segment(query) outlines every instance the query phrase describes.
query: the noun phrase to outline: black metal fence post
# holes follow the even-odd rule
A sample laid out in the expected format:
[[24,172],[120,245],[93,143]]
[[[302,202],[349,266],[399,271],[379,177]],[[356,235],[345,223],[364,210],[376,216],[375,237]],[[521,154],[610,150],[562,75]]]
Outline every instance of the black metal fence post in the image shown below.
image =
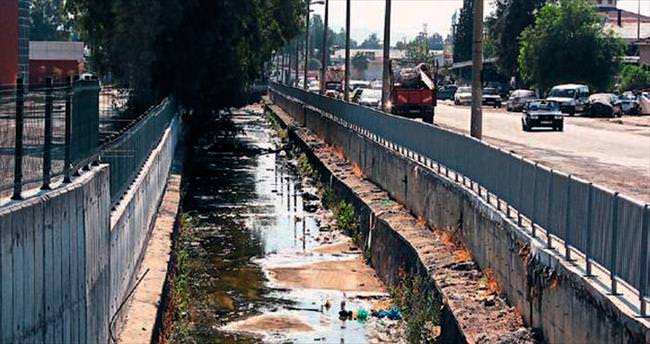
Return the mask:
[[71,182],[71,171],[72,167],[71,154],[71,122],[72,90],[72,84],[73,80],[72,77],[68,77],[65,89],[65,116],[64,151],[64,183],[68,183]]
[[640,316],[643,317],[647,316],[645,297],[647,286],[648,260],[647,262],[648,254],[648,238],[650,230],[649,221],[650,223],[650,205],[646,204],[643,210],[643,215],[641,233],[640,265],[640,272],[639,276],[640,280],[639,287],[640,312]]
[[52,122],[53,100],[53,82],[51,76],[46,79],[45,99],[44,134],[43,162],[42,181],[43,182],[41,190],[50,190],[51,174],[51,167],[52,159],[51,161],[52,138]]
[[593,183],[589,183],[588,189],[587,210],[587,223],[585,236],[586,240],[585,254],[586,264],[586,276],[589,277],[593,276],[592,273],[592,265],[590,259],[591,248],[592,234],[592,227],[591,229],[592,221],[593,195]]
[[612,205],[612,230],[610,242],[611,246],[610,251],[610,269],[611,291],[612,295],[617,295],[616,264],[617,253],[618,239],[618,205],[619,193],[615,192],[613,196]]
[[564,241],[565,257],[566,260],[569,261],[571,260],[571,255],[569,243],[570,228],[571,208],[571,193],[572,175],[569,175],[568,178],[566,198],[565,215]]
[[16,80],[16,104],[15,135],[14,164],[14,182],[12,200],[18,200],[23,199],[21,195],[22,191],[23,163],[23,140],[24,118],[24,85],[22,77]]

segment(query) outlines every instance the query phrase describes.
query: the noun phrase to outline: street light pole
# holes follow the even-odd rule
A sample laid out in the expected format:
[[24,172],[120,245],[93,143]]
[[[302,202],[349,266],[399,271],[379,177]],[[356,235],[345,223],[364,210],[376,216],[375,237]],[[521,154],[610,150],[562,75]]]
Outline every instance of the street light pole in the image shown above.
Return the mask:
[[471,136],[480,140],[482,139],[482,111],[481,107],[482,101],[482,82],[481,77],[483,61],[483,0],[474,0],[473,37],[472,91],[471,122],[470,132]]
[[310,19],[310,10],[311,0],[307,1],[306,23],[305,40],[305,50],[304,73],[304,85],[303,85],[305,90],[308,90],[308,85],[307,81],[308,75],[308,66],[310,57],[309,56],[309,39],[310,33],[309,35]]
[[351,0],[346,0],[346,34],[345,57],[345,67],[344,90],[344,100],[349,103],[349,87],[348,87],[350,79],[350,69],[351,65],[350,60],[350,30],[351,4]]
[[386,0],[385,5],[385,22],[384,29],[383,64],[383,71],[382,94],[382,109],[387,112],[387,104],[389,100],[390,90],[390,47],[391,5],[391,0]]
[[324,26],[323,39],[322,43],[321,56],[322,54],[321,62],[322,66],[321,67],[321,82],[320,93],[324,95],[325,85],[325,78],[327,67],[327,63],[329,52],[327,46],[328,27],[329,15],[329,0],[325,0]]

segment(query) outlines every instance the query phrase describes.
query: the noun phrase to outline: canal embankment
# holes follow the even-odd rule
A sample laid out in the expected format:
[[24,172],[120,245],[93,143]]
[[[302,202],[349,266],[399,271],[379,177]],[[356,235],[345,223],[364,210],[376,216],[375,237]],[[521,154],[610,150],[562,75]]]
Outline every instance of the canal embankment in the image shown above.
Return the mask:
[[[280,107],[272,104],[267,107],[286,126],[290,136],[303,147],[310,160],[320,173],[323,182],[328,184],[339,195],[354,205],[363,234],[363,242],[370,258],[370,262],[381,279],[389,286],[398,286],[406,281],[418,281],[418,295],[430,295],[441,300],[441,307],[439,316],[440,332],[435,340],[442,343],[510,342],[517,343],[534,341],[534,334],[525,327],[521,315],[506,300],[492,271],[481,271],[461,239],[449,232],[429,228],[427,218],[413,216],[411,211],[397,201],[395,195],[398,191],[385,191],[365,176],[364,163],[381,170],[388,182],[404,186],[399,196],[421,193],[425,191],[414,189],[410,181],[397,171],[401,162],[398,157],[381,159],[378,153],[372,158],[364,153],[363,139],[351,131],[347,131],[327,119],[312,115],[307,120],[302,109],[296,109],[297,121]],[[307,121],[314,127],[322,130],[317,134],[302,126]],[[368,158],[365,162],[347,160],[349,155]],[[453,207],[449,204],[436,204],[442,212]],[[346,146],[329,144],[337,141],[348,142]]]

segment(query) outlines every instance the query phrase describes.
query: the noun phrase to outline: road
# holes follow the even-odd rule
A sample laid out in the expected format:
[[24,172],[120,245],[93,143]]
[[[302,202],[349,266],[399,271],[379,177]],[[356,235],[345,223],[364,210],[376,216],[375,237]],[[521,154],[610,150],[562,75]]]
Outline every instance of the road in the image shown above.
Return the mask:
[[[566,119],[564,132],[557,132],[540,129],[533,132],[524,132],[521,127],[520,113],[509,113],[501,109],[484,108],[483,117],[483,134],[485,140],[550,167],[564,172],[573,174],[644,202],[650,202],[650,126],[633,125],[637,122],[649,122],[630,117],[630,121],[624,120],[622,124],[599,118],[570,117]],[[436,109],[436,124],[446,128],[467,133],[470,125],[470,108],[466,106],[456,106],[446,102],[441,102]]]

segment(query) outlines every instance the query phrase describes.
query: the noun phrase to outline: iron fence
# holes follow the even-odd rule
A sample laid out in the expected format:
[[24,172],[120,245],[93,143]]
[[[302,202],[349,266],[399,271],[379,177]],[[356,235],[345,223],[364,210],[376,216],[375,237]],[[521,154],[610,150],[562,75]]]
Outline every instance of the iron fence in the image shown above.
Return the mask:
[[93,85],[80,81],[55,84],[49,79],[42,85],[31,85],[27,89],[20,78],[15,85],[0,87],[0,198],[12,195],[12,199],[21,199],[23,188],[37,187],[40,182],[42,189],[49,189],[53,178],[68,177],[76,163],[83,161],[98,145],[93,139],[93,116],[84,109],[93,96]]
[[[169,124],[175,112],[173,100],[168,99],[136,118],[131,113],[129,105],[133,92],[127,89],[101,88],[96,80],[70,80],[62,84],[55,84],[48,78],[45,85],[30,85],[28,90],[20,78],[15,85],[0,86],[0,198],[11,197],[18,201],[23,195],[23,190],[36,188],[49,189],[54,179],[70,182],[72,176],[93,163],[103,161],[111,164],[111,199],[114,206],[131,183]],[[106,123],[113,123],[109,130],[104,130]]]
[[102,161],[110,164],[110,188],[112,205],[117,204],[122,196],[136,177],[153,149],[157,146],[165,130],[169,125],[175,114],[175,103],[173,98],[169,98],[148,111],[121,131],[114,139],[102,145],[100,149],[100,156]]
[[[538,236],[540,231],[546,231],[546,248],[563,250],[564,259],[571,259],[572,252],[584,255],[586,262],[585,275],[592,276],[592,265],[597,264],[610,272],[610,292],[617,295],[619,280],[638,290],[640,302],[640,313],[646,316],[646,297],[650,296],[649,249],[650,216],[649,206],[613,191],[559,171],[555,171],[521,157],[468,136],[423,123],[391,115],[380,111],[275,83],[271,85],[271,92],[280,95],[279,103],[293,113],[304,111],[294,100],[324,112],[333,119],[350,127],[367,136],[437,163],[440,172],[440,165],[444,165],[446,173],[451,169],[463,178],[467,177],[481,186],[497,198],[497,204],[505,201],[508,214],[511,208],[517,209],[517,224],[522,225],[523,217],[529,220],[532,237]],[[562,241],[562,246],[554,245],[554,241]]]

